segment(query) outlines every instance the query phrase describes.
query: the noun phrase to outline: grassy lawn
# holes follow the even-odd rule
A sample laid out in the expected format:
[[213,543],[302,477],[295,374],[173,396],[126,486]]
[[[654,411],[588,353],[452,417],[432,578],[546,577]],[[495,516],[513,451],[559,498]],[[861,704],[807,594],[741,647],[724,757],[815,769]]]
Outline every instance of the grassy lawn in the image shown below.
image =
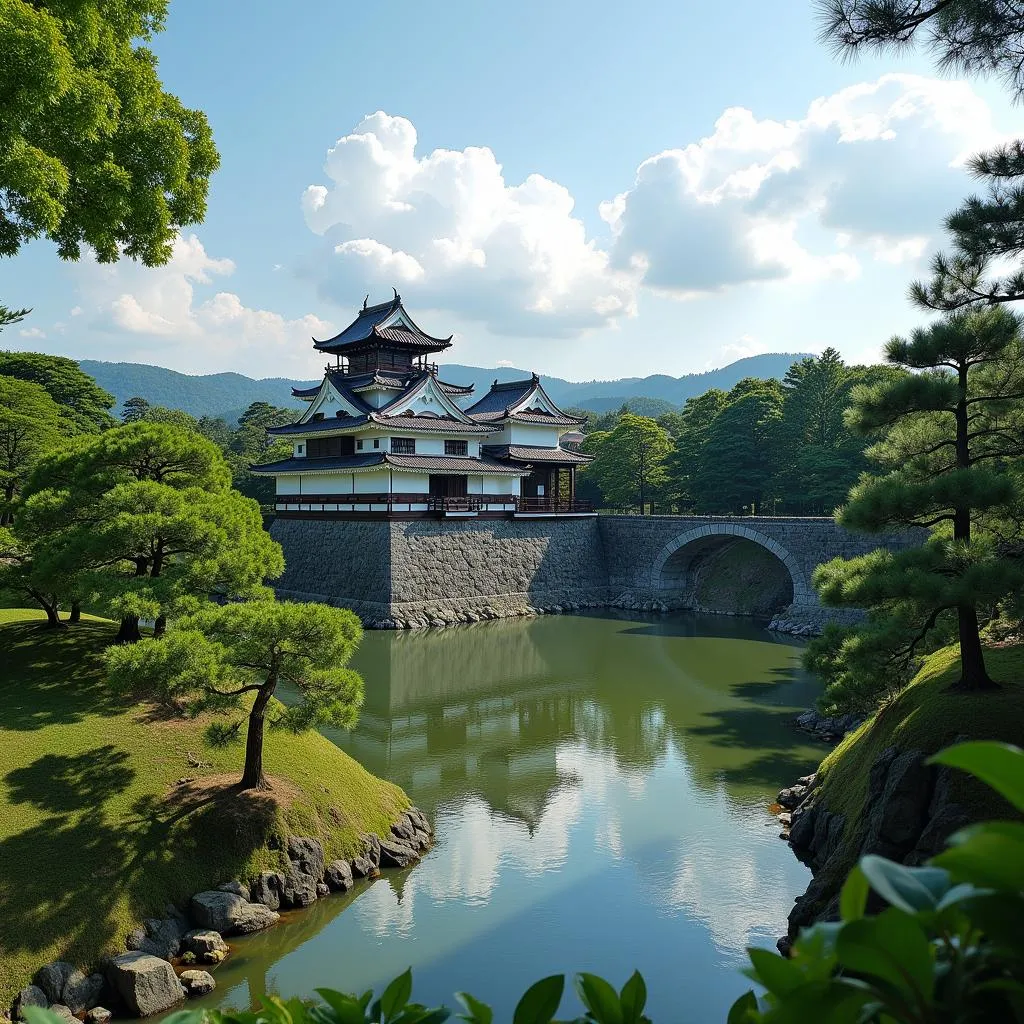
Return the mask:
[[239,795],[230,787],[240,776],[243,748],[210,749],[202,739],[206,721],[169,718],[155,706],[117,701],[104,690],[100,654],[115,632],[112,623],[94,619],[56,633],[42,628],[42,613],[0,609],[0,895],[0,1006],[44,963],[62,957],[85,967],[105,952],[122,950],[125,934],[142,918],[159,914],[168,902],[180,902],[196,891],[279,863],[280,838],[289,833],[318,837],[333,857],[356,853],[359,832],[383,832],[409,802],[400,788],[376,778],[319,734],[268,733],[263,760],[274,785],[271,795]]

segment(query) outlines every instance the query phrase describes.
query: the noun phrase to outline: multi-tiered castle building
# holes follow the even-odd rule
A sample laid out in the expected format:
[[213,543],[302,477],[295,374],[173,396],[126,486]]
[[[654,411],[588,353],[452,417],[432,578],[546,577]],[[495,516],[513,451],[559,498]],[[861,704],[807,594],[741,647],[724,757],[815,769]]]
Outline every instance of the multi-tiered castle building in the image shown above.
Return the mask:
[[333,357],[319,386],[292,392],[309,405],[297,422],[270,429],[272,436],[292,442],[291,457],[252,468],[256,474],[275,477],[277,515],[328,518],[450,516],[539,516],[588,514],[591,510],[575,499],[575,473],[590,457],[560,445],[562,435],[577,431],[582,421],[561,411],[548,396],[536,374],[527,379],[494,384],[487,394],[472,404],[472,388],[442,381],[429,357],[450,347],[452,338],[435,338],[422,331],[409,316],[397,292],[391,301],[362,308],[355,320],[332,339],[314,342],[314,348]]

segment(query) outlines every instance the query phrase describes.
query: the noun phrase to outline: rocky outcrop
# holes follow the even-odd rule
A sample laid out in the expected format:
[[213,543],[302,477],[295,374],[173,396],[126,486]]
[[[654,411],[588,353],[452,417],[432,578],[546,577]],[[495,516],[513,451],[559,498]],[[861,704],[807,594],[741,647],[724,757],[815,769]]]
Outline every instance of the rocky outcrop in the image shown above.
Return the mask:
[[865,721],[864,716],[854,713],[834,716],[822,714],[812,709],[799,714],[796,719],[797,727],[826,742],[837,742],[847,734],[860,726]]
[[264,871],[247,884],[236,879],[191,896],[187,916],[172,906],[165,909],[165,917],[148,919],[126,937],[127,952],[110,960],[103,973],[86,974],[63,960],[44,966],[14,1000],[11,1016],[22,1021],[25,1007],[48,1007],[74,1024],[84,1015],[88,1024],[108,1024],[110,1012],[98,1004],[108,993],[139,1017],[161,1012],[183,999],[186,990],[191,997],[211,992],[216,982],[207,971],[185,969],[179,984],[170,960],[191,968],[192,964],[218,964],[231,952],[224,935],[244,935],[270,927],[279,920],[279,909],[305,906],[332,893],[352,890],[356,878],[377,876],[381,867],[407,867],[419,859],[433,842],[433,829],[422,811],[411,807],[391,826],[390,836],[363,835],[361,852],[350,861],[337,859],[327,864],[323,845],[314,838],[292,836],[286,842],[287,867],[282,871]]
[[248,902],[234,893],[215,890],[195,894],[190,901],[190,912],[193,919],[199,926],[227,935],[248,934],[265,929],[278,921],[280,915],[261,904]]
[[107,965],[107,977],[113,989],[134,1016],[144,1017],[165,1011],[184,999],[184,992],[170,963],[153,955],[139,951],[132,951],[112,958]]
[[172,907],[167,907],[167,917],[161,918],[146,919],[141,927],[133,930],[126,939],[126,946],[128,950],[148,953],[165,960],[169,960],[178,955],[182,938],[189,928],[186,917]]
[[193,998],[205,995],[213,991],[216,987],[216,982],[213,976],[207,971],[195,970],[188,970],[181,973],[179,977],[180,984],[184,989],[187,997]]
[[228,955],[229,947],[219,932],[208,929],[196,929],[187,933],[182,940],[182,952],[185,957],[191,955],[192,962],[215,964],[221,962]]
[[[904,864],[919,865],[940,851],[951,834],[971,821],[967,810],[950,799],[949,770],[926,765],[927,755],[917,750],[902,751],[890,746],[875,761],[870,769],[867,798],[861,822],[848,823],[842,815],[829,810],[822,801],[815,776],[809,776],[779,793],[779,804],[791,808],[788,832],[784,833],[798,857],[810,865],[815,875],[804,894],[797,899],[789,917],[788,941],[792,942],[801,928],[819,920],[834,919],[838,913],[839,892],[848,872],[860,857],[873,853]],[[850,842],[846,841],[850,828],[856,830]]]
[[49,1001],[42,989],[35,985],[27,985],[16,996],[12,1006],[12,1019],[17,1020],[25,1020],[24,1010],[28,1007],[48,1007]]

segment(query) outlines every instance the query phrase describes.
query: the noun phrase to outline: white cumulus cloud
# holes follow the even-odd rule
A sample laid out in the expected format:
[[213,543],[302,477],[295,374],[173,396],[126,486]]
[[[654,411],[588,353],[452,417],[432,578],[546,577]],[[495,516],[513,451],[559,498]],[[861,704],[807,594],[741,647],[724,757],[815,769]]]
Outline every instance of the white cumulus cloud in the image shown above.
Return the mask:
[[640,163],[633,186],[602,205],[601,214],[613,232],[613,266],[640,268],[647,287],[684,297],[747,282],[785,279],[798,282],[830,277],[851,278],[859,274],[861,258],[896,263],[919,259],[929,240],[938,240],[942,218],[969,188],[962,164],[967,154],[998,139],[988,107],[968,84],[894,73],[812,102],[803,118],[783,122],[758,119],[749,109],[726,109],[709,136],[680,148],[664,151]]
[[217,280],[235,273],[235,263],[230,259],[210,256],[196,234],[176,238],[171,260],[163,267],[149,268],[127,261],[105,266],[88,259],[75,269],[83,303],[75,308],[92,329],[117,338],[117,351],[109,353],[111,358],[152,361],[191,373],[230,367],[253,376],[293,373],[304,376],[316,374],[320,362],[313,353],[310,336],[325,337],[334,332],[333,324],[311,313],[291,320],[274,311],[247,307],[235,292],[216,290]]
[[323,170],[331,183],[308,186],[301,201],[308,226],[327,241],[320,290],[344,306],[351,306],[357,293],[399,285],[413,305],[452,309],[486,324],[494,333],[564,334],[607,325],[635,310],[635,274],[610,268],[609,255],[596,244],[574,212],[574,200],[567,188],[536,173],[519,184],[507,183],[495,154],[484,146],[417,154],[417,132],[411,121],[379,111],[367,117],[329,150]]

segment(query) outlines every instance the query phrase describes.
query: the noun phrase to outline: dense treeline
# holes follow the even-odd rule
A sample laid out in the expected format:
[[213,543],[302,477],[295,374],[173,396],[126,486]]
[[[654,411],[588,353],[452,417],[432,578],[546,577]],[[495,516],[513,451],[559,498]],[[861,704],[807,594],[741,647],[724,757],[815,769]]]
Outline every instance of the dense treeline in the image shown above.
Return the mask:
[[596,459],[581,477],[580,495],[606,508],[685,513],[754,515],[767,514],[830,515],[869,465],[865,453],[872,438],[858,433],[843,420],[855,387],[891,380],[902,371],[888,366],[847,366],[835,349],[827,348],[820,356],[803,358],[792,365],[782,381],[745,378],[727,392],[715,388],[687,401],[680,412],[672,411],[652,419],[623,408],[616,413],[588,417],[583,448]]

